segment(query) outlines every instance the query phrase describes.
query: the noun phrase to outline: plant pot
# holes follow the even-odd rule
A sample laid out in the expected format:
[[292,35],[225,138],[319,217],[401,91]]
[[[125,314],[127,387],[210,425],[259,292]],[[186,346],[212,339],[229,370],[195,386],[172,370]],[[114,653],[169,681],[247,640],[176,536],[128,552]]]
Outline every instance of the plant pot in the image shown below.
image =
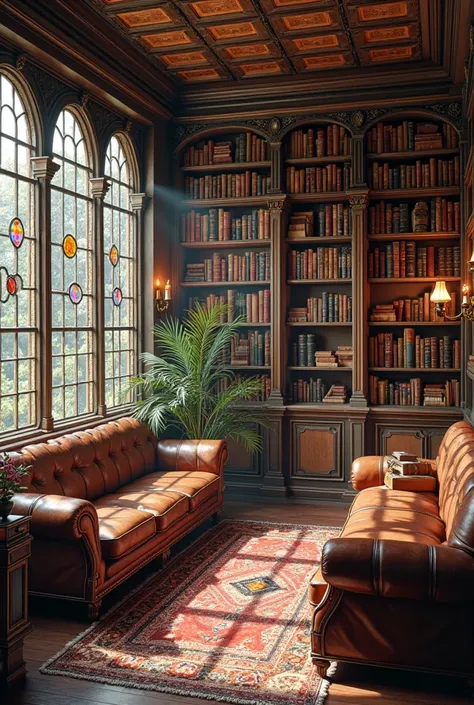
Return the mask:
[[4,521],[6,520],[13,509],[13,501],[0,501],[0,521]]

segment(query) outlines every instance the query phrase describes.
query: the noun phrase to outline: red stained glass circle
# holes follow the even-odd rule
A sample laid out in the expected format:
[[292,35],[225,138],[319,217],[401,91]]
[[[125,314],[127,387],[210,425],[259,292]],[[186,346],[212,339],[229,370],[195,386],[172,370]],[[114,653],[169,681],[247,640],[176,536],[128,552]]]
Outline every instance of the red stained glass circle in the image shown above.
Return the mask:
[[15,295],[17,292],[17,281],[15,277],[11,275],[7,278],[6,284],[7,290],[10,295]]

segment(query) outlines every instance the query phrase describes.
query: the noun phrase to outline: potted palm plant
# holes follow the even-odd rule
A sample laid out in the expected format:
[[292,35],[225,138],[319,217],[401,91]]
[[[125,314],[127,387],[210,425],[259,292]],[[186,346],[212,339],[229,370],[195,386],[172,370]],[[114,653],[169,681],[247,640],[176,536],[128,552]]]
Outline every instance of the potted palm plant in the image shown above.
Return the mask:
[[162,320],[154,327],[155,338],[160,354],[145,353],[141,356],[146,370],[131,382],[136,394],[134,415],[149,426],[158,438],[168,427],[174,427],[183,438],[220,440],[226,438],[234,439],[252,454],[261,450],[262,440],[258,426],[269,426],[264,408],[256,406],[250,416],[247,402],[259,400],[262,394],[262,380],[257,377],[237,378],[226,362],[226,353],[229,349],[232,339],[239,331],[237,325],[242,319],[221,323],[229,317],[228,305],[220,304],[208,308],[198,305],[195,310],[188,311],[183,321],[173,318]]

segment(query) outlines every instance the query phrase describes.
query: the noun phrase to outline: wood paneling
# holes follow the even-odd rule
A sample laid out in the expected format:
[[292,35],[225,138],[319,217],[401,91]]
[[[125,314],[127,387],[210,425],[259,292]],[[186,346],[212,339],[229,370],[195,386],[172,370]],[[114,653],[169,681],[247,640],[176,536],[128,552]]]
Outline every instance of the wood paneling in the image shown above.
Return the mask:
[[301,422],[295,421],[292,425],[293,454],[291,476],[303,476],[307,478],[326,479],[343,478],[344,471],[342,461],[342,436],[344,424],[340,422],[328,423],[319,423],[315,421]]

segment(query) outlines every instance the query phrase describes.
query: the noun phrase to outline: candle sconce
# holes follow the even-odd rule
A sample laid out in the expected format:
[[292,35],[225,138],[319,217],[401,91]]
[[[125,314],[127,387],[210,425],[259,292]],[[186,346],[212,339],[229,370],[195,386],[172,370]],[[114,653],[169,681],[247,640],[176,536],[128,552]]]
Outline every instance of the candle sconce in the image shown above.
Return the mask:
[[171,299],[171,287],[170,282],[168,279],[164,288],[164,297],[159,278],[156,282],[155,297],[155,306],[158,313],[162,313],[166,311],[169,307]]
[[[464,318],[472,322],[474,321],[474,295],[469,295],[469,288],[467,284],[462,285],[462,299],[461,310],[459,314],[452,316],[446,314],[446,304],[451,301],[451,297],[447,289],[445,280],[437,281],[434,289],[430,296],[430,300],[435,303],[437,315],[442,316],[451,321],[457,320]],[[469,272],[474,273],[474,248],[469,263]]]

